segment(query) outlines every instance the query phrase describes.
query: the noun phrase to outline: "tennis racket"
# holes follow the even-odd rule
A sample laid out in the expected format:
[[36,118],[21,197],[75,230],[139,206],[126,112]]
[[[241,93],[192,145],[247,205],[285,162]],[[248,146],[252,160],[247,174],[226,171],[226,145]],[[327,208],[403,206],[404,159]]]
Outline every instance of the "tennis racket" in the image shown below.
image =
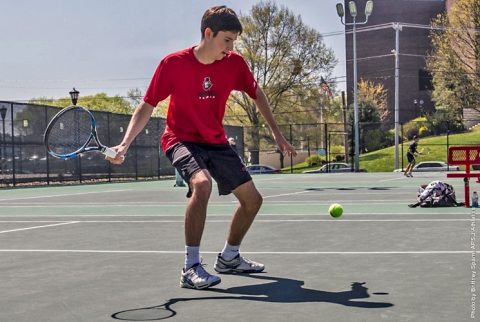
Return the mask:
[[102,144],[98,138],[96,127],[96,121],[92,113],[82,106],[70,106],[63,109],[54,116],[49,123],[45,132],[44,139],[44,143],[47,149],[48,153],[54,157],[65,160],[76,157],[84,152],[97,151],[103,153],[106,157],[115,158],[117,154],[114,150]]

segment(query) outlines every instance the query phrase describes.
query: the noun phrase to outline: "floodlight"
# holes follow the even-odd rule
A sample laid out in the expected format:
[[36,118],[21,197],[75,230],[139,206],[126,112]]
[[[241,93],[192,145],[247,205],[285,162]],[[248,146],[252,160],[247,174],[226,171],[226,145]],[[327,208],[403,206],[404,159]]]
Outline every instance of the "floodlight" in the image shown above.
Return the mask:
[[349,4],[349,10],[352,17],[355,18],[357,15],[357,10],[356,3],[354,1],[350,1]]

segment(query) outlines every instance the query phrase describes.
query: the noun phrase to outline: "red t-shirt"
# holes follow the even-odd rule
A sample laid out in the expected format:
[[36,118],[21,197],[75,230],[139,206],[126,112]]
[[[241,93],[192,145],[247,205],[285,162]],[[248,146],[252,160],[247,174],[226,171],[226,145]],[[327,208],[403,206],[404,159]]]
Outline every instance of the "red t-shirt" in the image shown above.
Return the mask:
[[162,148],[165,152],[176,143],[184,141],[211,144],[227,144],[223,121],[227,100],[232,90],[245,91],[251,98],[256,99],[257,84],[245,60],[239,55],[232,52],[221,60],[216,61],[211,64],[201,64],[194,55],[192,47],[166,56],[160,63],[155,72],[143,100],[152,106],[156,106],[158,102],[170,96],[170,101],[167,116],[167,123],[161,140]]

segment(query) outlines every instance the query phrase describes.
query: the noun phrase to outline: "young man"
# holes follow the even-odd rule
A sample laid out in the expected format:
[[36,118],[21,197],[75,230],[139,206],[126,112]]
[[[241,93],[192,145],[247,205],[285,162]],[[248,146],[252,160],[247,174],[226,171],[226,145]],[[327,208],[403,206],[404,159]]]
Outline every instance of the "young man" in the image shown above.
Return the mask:
[[220,277],[207,273],[200,262],[199,248],[206,218],[207,205],[212,191],[212,179],[217,182],[220,195],[234,194],[240,203],[233,215],[223,251],[218,254],[214,268],[219,273],[256,273],[264,270],[264,265],[242,257],[239,252],[240,245],[262,204],[262,199],[244,165],[236,152],[229,146],[223,126],[223,118],[228,97],[233,90],[243,91],[251,97],[268,124],[279,148],[286,154],[297,155],[294,147],[290,145],[281,133],[274,119],[265,95],[256,82],[244,59],[232,51],[234,42],[242,31],[242,26],[234,11],[224,6],[207,9],[201,21],[201,40],[199,45],[167,55],[157,67],[143,101],[136,108],[122,142],[114,148],[118,153],[116,158],[109,160],[115,164],[121,164],[130,144],[146,125],[156,105],[162,100],[170,96],[166,127],[161,139],[162,148],[174,166],[189,185],[188,200],[185,218],[185,263],[181,274],[180,287],[202,289],[221,283]]
[[407,153],[407,156],[408,164],[404,174],[407,177],[413,177],[412,172],[414,166],[416,162],[415,158],[415,154],[422,154],[417,150],[419,139],[417,136],[414,136],[413,141],[409,146]]

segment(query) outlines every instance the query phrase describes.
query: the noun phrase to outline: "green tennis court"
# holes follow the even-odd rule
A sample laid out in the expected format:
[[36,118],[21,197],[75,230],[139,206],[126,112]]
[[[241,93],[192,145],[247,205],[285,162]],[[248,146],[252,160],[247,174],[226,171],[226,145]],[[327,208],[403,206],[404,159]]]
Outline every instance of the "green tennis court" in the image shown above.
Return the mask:
[[[264,198],[264,204],[242,246],[242,253],[266,265],[266,273],[251,275],[222,275],[222,283],[211,289],[202,291],[181,289],[178,285],[184,255],[183,218],[186,188],[173,188],[174,180],[2,190],[0,196],[0,267],[2,274],[0,321],[154,321],[162,319],[181,321],[209,321],[226,318],[236,321],[469,321],[474,311],[475,270],[478,242],[475,238],[476,226],[480,217],[475,208],[408,208],[408,204],[415,202],[417,187],[438,179],[454,185],[459,202],[463,200],[463,181],[446,178],[444,173],[427,173],[408,178],[396,173],[262,175],[253,178]],[[215,256],[223,246],[230,217],[237,204],[232,196],[218,197],[214,187],[201,248],[204,263],[211,272]],[[343,217],[334,220],[326,212],[332,202],[342,203],[345,210]],[[479,185],[471,181],[472,189]]]

